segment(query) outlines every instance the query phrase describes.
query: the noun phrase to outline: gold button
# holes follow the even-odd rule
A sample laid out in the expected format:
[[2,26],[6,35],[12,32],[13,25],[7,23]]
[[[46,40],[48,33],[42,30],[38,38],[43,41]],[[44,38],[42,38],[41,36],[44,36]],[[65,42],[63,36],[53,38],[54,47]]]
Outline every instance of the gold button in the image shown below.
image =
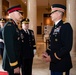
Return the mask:
[[55,41],[58,41],[58,39],[55,39]]

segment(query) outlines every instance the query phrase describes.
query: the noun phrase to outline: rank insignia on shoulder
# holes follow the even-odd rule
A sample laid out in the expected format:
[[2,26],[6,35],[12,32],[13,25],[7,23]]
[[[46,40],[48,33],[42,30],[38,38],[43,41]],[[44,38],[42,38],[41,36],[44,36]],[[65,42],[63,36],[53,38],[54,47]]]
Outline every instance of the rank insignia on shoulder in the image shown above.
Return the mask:
[[9,26],[11,26],[11,24],[6,25]]
[[21,32],[21,39],[25,38],[24,37],[24,36]]

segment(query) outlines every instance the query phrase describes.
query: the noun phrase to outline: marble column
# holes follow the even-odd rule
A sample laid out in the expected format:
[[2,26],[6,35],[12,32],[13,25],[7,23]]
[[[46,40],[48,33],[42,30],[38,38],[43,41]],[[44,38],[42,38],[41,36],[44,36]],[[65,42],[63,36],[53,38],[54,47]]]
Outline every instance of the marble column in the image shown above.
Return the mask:
[[73,46],[72,50],[75,51],[76,51],[76,0],[66,0],[67,13],[65,14],[67,14],[67,18],[66,18],[68,22],[70,22],[73,29]]
[[37,7],[36,0],[27,0],[27,18],[29,18],[30,19],[29,28],[33,30],[35,35],[35,39],[36,37],[37,31],[36,27],[37,29]]
[[2,0],[0,0],[0,19],[2,16]]

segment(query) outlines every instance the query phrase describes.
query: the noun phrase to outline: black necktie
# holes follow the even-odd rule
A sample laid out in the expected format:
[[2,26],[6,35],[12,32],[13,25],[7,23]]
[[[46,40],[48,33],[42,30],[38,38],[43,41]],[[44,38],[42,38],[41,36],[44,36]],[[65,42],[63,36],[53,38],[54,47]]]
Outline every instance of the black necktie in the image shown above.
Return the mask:
[[28,31],[26,29],[26,34],[28,34]]
[[57,28],[57,25],[54,24],[54,28]]
[[28,31],[26,29],[26,33],[28,33]]

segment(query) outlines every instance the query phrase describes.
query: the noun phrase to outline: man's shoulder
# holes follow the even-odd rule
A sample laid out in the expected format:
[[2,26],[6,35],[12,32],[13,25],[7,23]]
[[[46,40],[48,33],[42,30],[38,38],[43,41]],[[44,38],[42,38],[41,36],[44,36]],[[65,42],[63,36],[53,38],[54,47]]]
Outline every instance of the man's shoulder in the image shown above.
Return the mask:
[[72,27],[70,23],[68,22],[63,22],[63,26],[61,27],[65,27],[63,28],[67,29],[71,28],[72,30]]
[[31,33],[33,37],[34,35],[34,31],[30,29],[29,28],[30,35]]
[[5,25],[6,26],[12,26],[12,23],[8,21]]
[[9,21],[5,24],[4,28],[9,27],[14,27],[14,24],[12,22]]
[[65,21],[65,22],[62,23],[65,25],[70,25],[70,23]]
[[33,30],[29,29],[27,29],[31,32],[33,32]]
[[7,22],[4,27],[3,30],[4,31],[9,32],[10,30],[10,34],[12,30],[16,30],[15,29],[14,25],[10,22]]

